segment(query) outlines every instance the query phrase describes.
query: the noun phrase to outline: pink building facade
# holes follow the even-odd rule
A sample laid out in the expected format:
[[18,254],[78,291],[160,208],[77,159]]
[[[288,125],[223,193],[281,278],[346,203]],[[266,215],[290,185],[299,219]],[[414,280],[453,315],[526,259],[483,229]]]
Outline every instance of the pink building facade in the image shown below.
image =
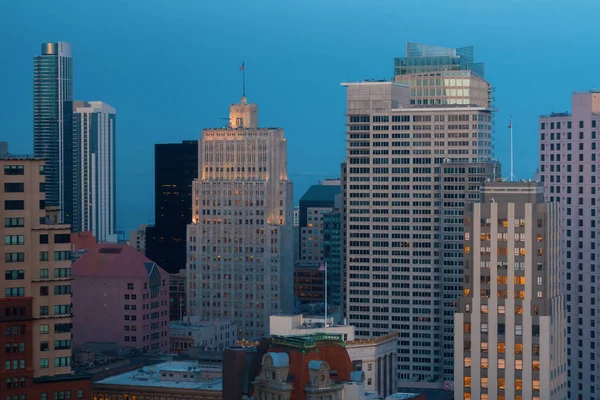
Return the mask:
[[87,343],[109,343],[118,345],[122,349],[135,349],[150,353],[167,352],[169,344],[169,274],[136,250],[125,245],[97,245],[74,262],[72,269],[72,297],[78,311],[73,317],[73,348],[84,349]]

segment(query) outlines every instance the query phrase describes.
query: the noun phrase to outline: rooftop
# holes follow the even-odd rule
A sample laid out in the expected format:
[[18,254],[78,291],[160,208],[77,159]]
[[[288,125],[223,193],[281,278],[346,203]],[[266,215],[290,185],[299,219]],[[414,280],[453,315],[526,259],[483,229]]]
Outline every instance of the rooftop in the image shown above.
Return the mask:
[[160,275],[166,277],[168,274],[145,256],[133,248],[126,245],[116,244],[102,244],[91,248],[77,260],[73,264],[73,276],[95,276],[110,277],[139,278],[148,277],[154,268],[158,268]]
[[300,202],[326,201],[330,201],[333,203],[335,200],[335,196],[341,192],[341,185],[336,185],[326,184],[324,185],[312,185],[302,197],[301,196]]
[[222,378],[209,379],[204,381],[188,381],[160,380],[161,372],[209,372],[213,373],[217,372],[221,372],[221,367],[206,365],[199,365],[195,362],[183,361],[171,361],[145,367],[140,369],[113,376],[97,382],[94,384],[109,385],[138,386],[170,388],[198,390],[222,391]]

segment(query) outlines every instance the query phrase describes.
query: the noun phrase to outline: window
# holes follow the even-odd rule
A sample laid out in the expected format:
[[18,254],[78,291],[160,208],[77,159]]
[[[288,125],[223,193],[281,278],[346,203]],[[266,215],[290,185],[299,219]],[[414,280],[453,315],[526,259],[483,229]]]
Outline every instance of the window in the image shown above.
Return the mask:
[[48,316],[49,314],[49,307],[47,306],[40,306],[40,315],[43,316]]
[[5,263],[11,263],[24,262],[24,254],[26,253],[20,252],[16,252],[12,253],[5,253]]
[[49,325],[45,324],[41,324],[43,325],[40,325],[40,334],[48,334],[49,332]]
[[7,193],[23,193],[24,191],[24,183],[5,183],[4,186],[4,191]]
[[49,359],[47,358],[44,358],[40,359],[40,368],[49,368]]
[[47,341],[44,341],[40,342],[40,351],[49,351],[49,342]]
[[40,234],[39,241],[40,244],[48,244],[48,238],[49,238],[48,234]]
[[54,261],[61,261],[70,260],[71,256],[71,252],[69,251],[54,251]]
[[488,324],[486,323],[482,323],[481,326],[481,333],[487,333],[488,331]]
[[483,377],[482,379],[481,377],[481,388],[488,388],[488,379],[487,377]]
[[481,368],[486,369],[488,369],[488,358],[481,358]]
[[54,243],[59,243],[61,244],[70,243],[70,234],[55,234],[54,237]]
[[48,261],[49,259],[48,251],[41,251],[40,254],[40,261]]
[[43,193],[44,191],[45,193],[45,184],[44,182],[40,182],[39,185],[39,191]]
[[48,286],[40,286],[40,296],[48,296],[49,294]]
[[57,367],[63,367],[70,366],[71,364],[71,357],[55,357],[54,362],[54,366]]
[[40,400],[48,400],[47,397],[47,393],[41,393],[40,396]]
[[16,287],[14,288],[5,288],[5,297],[24,297],[24,287]]
[[471,377],[469,376],[465,376],[464,379],[464,387],[471,387]]
[[70,268],[55,268],[54,271],[54,277],[57,278],[67,278],[71,276],[70,272]]
[[5,245],[23,245],[24,243],[24,236],[22,235],[5,235]]
[[77,392],[77,398],[80,399],[84,398],[84,390],[82,389],[78,389]]
[[523,368],[523,360],[521,360],[517,359],[516,361],[515,359],[515,369],[518,370],[522,370]]
[[24,270],[6,270],[5,273],[5,280],[23,280],[24,278]]
[[50,271],[46,268],[42,269],[40,269],[40,279],[48,279],[49,276],[48,271]]
[[540,389],[540,381],[538,380],[533,380],[532,383],[532,389],[535,391],[539,391]]
[[69,314],[71,313],[71,306],[67,304],[68,305],[55,305],[54,308],[54,315]]
[[4,202],[4,206],[5,210],[24,210],[24,200],[5,200]]
[[134,284],[132,283],[127,283],[127,290],[133,290],[134,288]]
[[4,168],[4,175],[24,175],[24,165],[5,165]]
[[464,357],[464,367],[471,367],[471,357]]
[[497,365],[498,369],[505,369],[505,359],[501,358],[500,357],[497,361]]
[[5,226],[6,228],[19,227],[24,227],[24,218],[5,218]]
[[518,336],[522,336],[523,330],[522,325],[517,324],[516,326],[515,324],[515,335]]

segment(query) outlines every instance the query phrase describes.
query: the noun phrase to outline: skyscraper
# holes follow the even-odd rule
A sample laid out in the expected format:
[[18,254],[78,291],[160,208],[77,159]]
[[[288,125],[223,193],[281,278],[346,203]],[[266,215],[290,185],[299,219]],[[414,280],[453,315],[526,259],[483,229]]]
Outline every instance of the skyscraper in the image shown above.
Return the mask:
[[146,227],[145,255],[171,274],[177,273],[182,269],[186,268],[186,233],[187,225],[192,222],[193,194],[193,182],[198,176],[198,141],[183,141],[182,143],[160,144],[155,144],[155,225]]
[[74,147],[73,184],[73,204],[72,223],[74,232],[91,231],[99,241],[106,241],[108,236],[116,232],[116,110],[104,102],[96,101],[85,102],[76,100],[73,104]]
[[293,220],[292,183],[287,176],[287,144],[281,128],[258,128],[258,108],[242,97],[241,102],[230,106],[230,126],[222,129],[204,129],[198,145],[199,152],[198,179],[195,184],[193,223],[188,226],[187,246],[188,250],[188,315],[197,315],[202,319],[233,318],[237,324],[240,338],[258,337],[269,333],[269,316],[280,311],[291,312],[293,304],[293,249],[292,230]]
[[600,289],[597,277],[597,264],[600,259],[600,249],[598,245],[598,194],[600,190],[600,178],[598,174],[598,155],[600,120],[600,92],[592,91],[572,94],[572,113],[554,113],[540,117],[539,135],[540,147],[539,174],[545,188],[546,201],[560,202],[562,219],[561,252],[564,256],[562,265],[567,317],[568,371],[569,399],[591,399],[600,398],[600,369],[596,367],[600,346],[600,335],[598,331],[600,312]]
[[56,43],[43,43],[41,47],[41,55],[34,57],[33,101],[34,141],[34,156],[46,160],[46,170],[47,200],[48,204],[60,207],[61,221],[70,224],[72,220],[73,190],[73,121],[72,116],[73,86],[72,82],[73,68],[73,63],[70,43],[60,42]]
[[347,156],[343,183],[347,294],[346,310],[349,323],[356,326],[359,337],[380,336],[394,329],[399,331],[399,385],[404,387],[436,384],[440,387],[453,376],[453,319],[457,296],[462,290],[463,256],[462,252],[464,203],[479,200],[479,184],[499,176],[500,166],[492,157],[492,110],[487,107],[452,105],[435,107],[410,104],[410,87],[404,84],[368,81],[359,83],[342,83],[347,89]]
[[45,208],[45,169],[43,160],[12,156],[3,156],[0,160],[0,184],[3,189],[3,198],[0,208],[0,234],[5,238],[0,243],[0,250],[4,257],[0,264],[4,277],[0,282],[0,327],[1,331],[0,342],[4,349],[0,354],[0,375],[2,379],[2,395],[13,399],[36,398],[90,398],[91,377],[74,374],[71,368],[72,358],[72,309],[78,307],[71,300],[71,250],[69,225],[54,223],[58,219],[57,208]]
[[565,302],[560,290],[561,270],[560,237],[561,233],[558,203],[544,203],[543,185],[533,182],[494,182],[483,185],[481,203],[468,203],[465,215],[465,277],[464,294],[460,299],[455,319],[455,399],[505,399],[563,400],[567,398]]

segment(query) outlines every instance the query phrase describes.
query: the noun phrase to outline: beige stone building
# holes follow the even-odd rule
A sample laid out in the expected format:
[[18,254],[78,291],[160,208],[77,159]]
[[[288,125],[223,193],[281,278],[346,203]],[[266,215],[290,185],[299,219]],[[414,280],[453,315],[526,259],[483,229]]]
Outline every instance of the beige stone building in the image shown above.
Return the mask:
[[532,182],[499,182],[486,184],[482,189],[482,202],[468,204],[465,216],[465,287],[455,317],[455,399],[478,399],[501,400],[505,399],[562,400],[567,398],[566,312],[564,296],[560,292],[560,224],[558,203],[544,203],[543,185]]
[[67,374],[71,372],[71,298],[70,273],[71,261],[70,226],[56,223],[58,212],[51,211],[48,216],[45,205],[45,188],[44,161],[37,159],[0,159],[0,164],[3,171],[0,175],[0,184],[4,189],[0,218],[4,222],[0,227],[4,239],[0,246],[4,255],[3,269],[6,278],[0,281],[0,291],[6,299],[22,297],[32,297],[33,335],[33,361],[34,377]]
[[188,226],[188,259],[187,263],[188,283],[188,316],[196,315],[203,319],[233,319],[237,324],[240,337],[259,337],[269,332],[269,316],[279,311],[290,312],[293,305],[293,243],[292,226],[293,222],[292,183],[287,176],[287,144],[281,128],[258,128],[258,108],[243,97],[240,103],[230,107],[230,127],[221,129],[204,129],[199,144],[198,179],[194,184],[193,223]]

